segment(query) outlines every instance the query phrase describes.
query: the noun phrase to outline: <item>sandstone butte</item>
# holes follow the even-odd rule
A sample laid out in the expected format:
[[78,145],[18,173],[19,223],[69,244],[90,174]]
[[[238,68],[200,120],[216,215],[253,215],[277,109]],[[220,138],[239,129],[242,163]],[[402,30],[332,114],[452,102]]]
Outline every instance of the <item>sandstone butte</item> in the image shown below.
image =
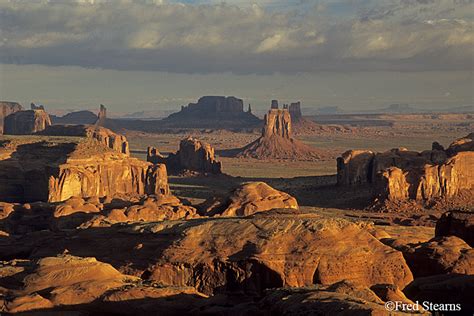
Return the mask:
[[222,173],[222,167],[221,162],[218,161],[215,156],[215,150],[210,144],[203,142],[191,137],[188,137],[180,141],[179,148],[176,153],[172,153],[167,157],[162,156],[155,147],[148,147],[147,152],[147,161],[154,163],[164,163],[170,171],[176,172],[188,170],[203,173],[207,173],[218,174]]
[[156,165],[133,158],[105,146],[93,138],[38,136],[32,136],[27,139],[9,138],[2,140],[0,150],[0,185],[1,199],[5,201],[13,200],[24,201],[62,201],[74,196],[111,196],[118,193],[154,194],[168,194],[169,190],[165,165]]
[[402,201],[406,200],[429,201],[438,198],[452,198],[466,191],[472,199],[474,191],[474,140],[474,132],[452,143],[446,150],[437,143],[433,143],[433,149],[420,152],[409,151],[403,148],[395,149],[382,153],[375,153],[371,151],[357,150],[351,150],[344,153],[337,160],[337,180],[339,185],[369,185],[373,186],[375,194],[380,200]]
[[286,109],[271,108],[265,116],[264,121],[264,125],[261,136],[258,139],[242,148],[235,153],[235,157],[249,157],[259,159],[282,159],[305,160],[316,160],[321,157],[321,153],[317,152],[316,149],[309,146],[293,138],[292,133],[292,121],[290,112]]
[[14,112],[5,117],[4,120],[3,133],[7,135],[27,135],[42,131],[52,124],[49,116],[46,112],[43,107],[39,108],[35,106],[30,110],[20,111]]
[[0,101],[0,134],[3,134],[4,122],[5,117],[13,113],[23,110],[22,105],[16,102]]

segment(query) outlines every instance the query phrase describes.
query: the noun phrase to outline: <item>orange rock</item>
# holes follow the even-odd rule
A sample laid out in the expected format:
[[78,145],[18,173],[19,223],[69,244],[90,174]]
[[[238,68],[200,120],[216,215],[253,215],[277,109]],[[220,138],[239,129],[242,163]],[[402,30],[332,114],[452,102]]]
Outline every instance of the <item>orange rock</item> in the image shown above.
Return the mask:
[[202,214],[208,216],[213,216],[217,215],[222,216],[247,216],[255,213],[279,208],[298,209],[298,204],[295,198],[286,193],[274,189],[265,183],[263,182],[252,182],[243,185],[234,190],[228,197],[220,198],[212,198],[204,203]]

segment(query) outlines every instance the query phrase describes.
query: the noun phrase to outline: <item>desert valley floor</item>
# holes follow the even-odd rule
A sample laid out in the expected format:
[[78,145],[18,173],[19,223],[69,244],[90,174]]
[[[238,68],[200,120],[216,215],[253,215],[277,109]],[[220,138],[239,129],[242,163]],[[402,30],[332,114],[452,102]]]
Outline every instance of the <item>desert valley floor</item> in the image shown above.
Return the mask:
[[[429,203],[391,200],[385,203],[374,198],[374,186],[368,185],[342,186],[336,159],[348,150],[382,152],[397,148],[393,153],[403,162],[404,153],[421,157],[417,152],[428,152],[431,158],[439,154],[465,157],[461,146],[472,146],[473,115],[441,115],[392,115],[343,117],[345,128],[339,128],[339,120],[324,121],[318,130],[294,130],[295,138],[316,149],[317,155],[306,159],[261,159],[231,156],[233,152],[260,137],[260,130],[242,131],[200,129],[154,132],[121,129],[112,131],[101,127],[49,127],[36,135],[2,136],[1,167],[3,192],[14,191],[19,180],[10,170],[25,170],[35,175],[33,185],[22,184],[24,196],[46,194],[48,202],[1,202],[0,247],[0,313],[23,315],[364,315],[410,314],[414,311],[387,308],[387,301],[412,305],[419,301],[439,305],[415,311],[421,315],[436,311],[441,315],[458,310],[472,314],[474,289],[473,196],[469,190],[452,199],[438,198]],[[173,172],[170,168],[173,154],[187,143],[203,146],[188,135],[212,146],[223,173]],[[31,189],[42,181],[42,163],[54,168],[47,192]],[[160,151],[154,158],[167,162],[168,169],[149,164],[151,146]],[[111,191],[129,187],[132,182],[139,195],[112,195]],[[101,196],[91,195],[97,180],[107,188],[96,187]],[[77,133],[76,128],[86,137],[61,136]],[[470,160],[460,166],[471,172]],[[73,192],[84,192],[80,198]]]

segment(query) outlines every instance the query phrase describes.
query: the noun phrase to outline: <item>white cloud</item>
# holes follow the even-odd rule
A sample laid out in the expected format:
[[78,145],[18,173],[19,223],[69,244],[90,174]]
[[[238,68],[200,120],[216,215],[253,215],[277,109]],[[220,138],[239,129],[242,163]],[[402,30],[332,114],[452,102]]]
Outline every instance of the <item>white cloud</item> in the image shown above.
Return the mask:
[[305,3],[305,12],[290,9],[274,11],[266,7],[273,5],[284,7],[285,1],[256,1],[251,4],[239,7],[240,1],[236,0],[228,4],[188,5],[159,0],[98,0],[67,2],[56,0],[29,2],[0,0],[0,47],[0,61],[6,63],[60,65],[71,65],[117,69],[155,70],[190,73],[225,72],[245,73],[337,71],[390,69],[395,70],[414,70],[465,69],[472,66],[471,59],[473,40],[473,0],[353,0],[351,5],[365,9],[350,13],[327,15],[331,6],[337,8],[350,2],[335,0],[319,1],[313,9]]

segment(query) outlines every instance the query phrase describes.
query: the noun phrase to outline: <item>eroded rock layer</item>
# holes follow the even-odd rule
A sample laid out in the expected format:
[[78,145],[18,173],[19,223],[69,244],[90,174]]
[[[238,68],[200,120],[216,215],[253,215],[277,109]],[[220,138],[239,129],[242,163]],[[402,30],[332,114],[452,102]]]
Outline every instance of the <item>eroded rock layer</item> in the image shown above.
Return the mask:
[[265,124],[262,130],[262,135],[258,139],[239,150],[235,155],[237,157],[249,157],[259,159],[283,159],[306,160],[316,160],[322,156],[315,149],[299,141],[292,137],[292,122],[290,112],[286,109],[276,109],[272,108],[265,116]]
[[474,152],[472,147],[474,143],[473,133],[451,144],[449,148],[445,150],[437,143],[433,143],[433,149],[420,152],[409,151],[403,148],[395,149],[382,153],[374,153],[370,151],[353,150],[345,152],[342,156],[337,159],[337,180],[339,185],[369,185],[373,186],[377,197],[383,200],[398,201],[410,200],[425,201],[430,201],[437,198],[452,198],[464,191],[474,193]]
[[197,172],[218,174],[222,173],[222,169],[221,162],[216,160],[214,149],[210,144],[203,142],[189,136],[188,138],[181,140],[178,151],[171,154],[166,158],[161,155],[155,147],[149,147],[147,153],[147,161],[154,163],[165,163],[170,170],[177,171],[188,170]]
[[116,151],[124,154],[129,155],[129,144],[125,136],[119,134],[114,132],[107,128],[95,125],[53,125],[48,127],[43,131],[38,134],[44,135],[55,136],[72,136],[85,137],[94,139],[98,141],[102,144]]
[[14,139],[4,140],[0,149],[0,192],[2,200],[35,201],[61,201],[73,196],[105,196],[120,193],[153,194],[168,194],[169,190],[165,166],[155,166],[151,164],[114,151],[95,140],[87,138],[54,137],[46,137],[32,136],[28,139]]

